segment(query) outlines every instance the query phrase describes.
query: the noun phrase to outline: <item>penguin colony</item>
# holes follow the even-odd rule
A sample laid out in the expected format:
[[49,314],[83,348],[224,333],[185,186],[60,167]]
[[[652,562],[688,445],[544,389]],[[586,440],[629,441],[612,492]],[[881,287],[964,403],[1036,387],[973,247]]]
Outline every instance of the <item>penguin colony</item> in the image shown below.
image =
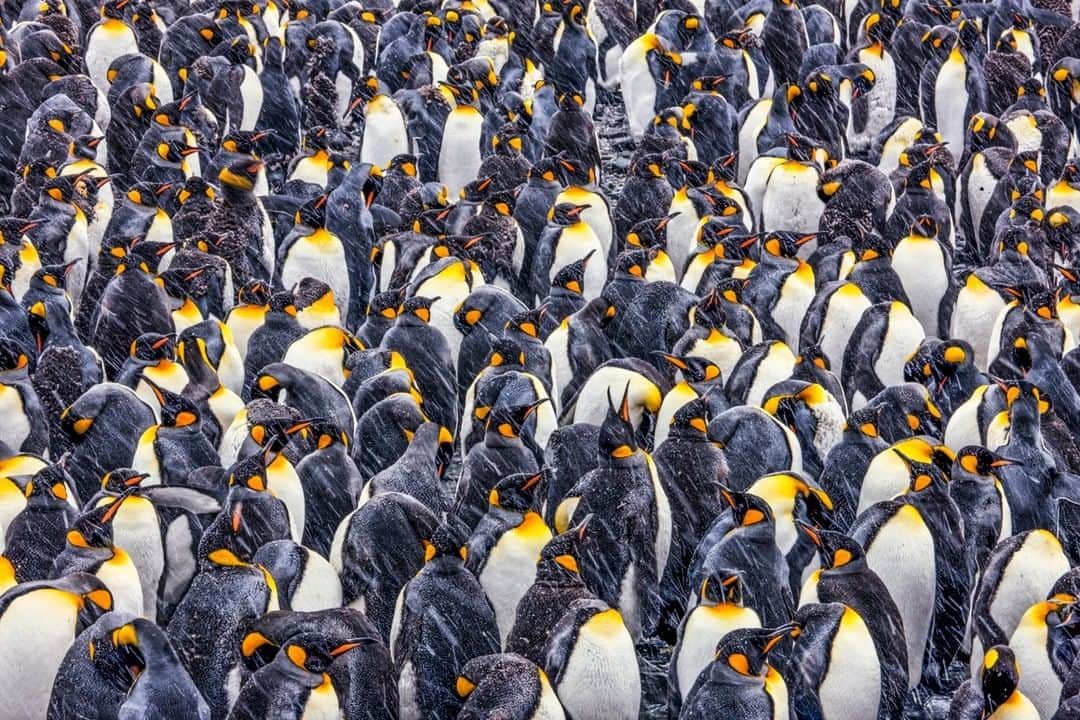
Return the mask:
[[[1080,3],[1051,0],[817,0],[444,0],[5,0],[0,14],[0,720],[91,718],[631,720],[635,718],[1065,720],[1080,718]],[[624,118],[630,134],[612,141],[603,118]]]

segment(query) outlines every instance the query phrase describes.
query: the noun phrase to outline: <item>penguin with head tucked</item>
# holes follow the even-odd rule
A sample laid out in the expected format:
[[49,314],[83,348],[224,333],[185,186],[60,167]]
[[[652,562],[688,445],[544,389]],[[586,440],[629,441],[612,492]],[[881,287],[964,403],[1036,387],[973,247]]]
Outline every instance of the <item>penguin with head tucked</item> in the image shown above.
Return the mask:
[[996,645],[987,651],[977,677],[965,681],[954,694],[949,710],[949,716],[958,720],[972,720],[985,717],[996,717],[1023,720],[1039,717],[1039,710],[1018,688],[1021,670],[1013,650],[1005,645]]
[[0,646],[3,650],[3,690],[11,701],[7,712],[14,718],[25,719],[46,717],[53,685],[66,653],[76,637],[92,625],[102,614],[112,610],[112,597],[100,580],[86,573],[77,573],[62,578],[22,583],[5,593],[0,601]]
[[11,564],[15,578],[19,583],[46,579],[51,577],[53,563],[65,547],[67,531],[75,521],[76,513],[69,499],[69,492],[61,471],[57,466],[46,466],[39,471],[26,483],[24,491],[26,503],[23,509],[7,523],[4,555]]
[[[1022,671],[1017,688],[1035,706],[1040,716],[1050,717],[1059,705],[1064,681],[1069,678],[1075,654],[1075,641],[1071,632],[1075,619],[1073,611],[1077,597],[1067,593],[1058,593],[1043,601],[1032,605],[1022,616],[1008,643]],[[992,647],[984,656],[984,660],[993,659],[994,651]]]
[[185,720],[210,720],[209,710],[177,658],[162,630],[151,621],[120,612],[104,616],[76,638],[59,668],[53,687],[47,718],[54,720],[86,712],[88,707],[95,707],[100,714],[116,716],[140,712],[163,713],[171,711]]
[[717,643],[715,657],[697,678],[687,697],[680,716],[692,720],[705,720],[719,711],[728,715],[763,720],[783,717],[790,711],[787,686],[779,671],[767,662],[769,653],[788,636],[798,636],[799,628],[793,625],[784,625],[776,628],[744,628],[733,630]]
[[364,490],[361,500],[387,492],[398,492],[409,495],[419,501],[436,514],[443,512],[446,506],[441,485],[442,477],[452,451],[453,441],[446,429],[429,422],[425,422],[416,429],[414,435],[410,432],[408,447],[390,466],[373,475]]
[[396,705],[396,681],[390,656],[376,627],[360,610],[345,607],[311,612],[285,611],[270,612],[248,625],[241,647],[245,665],[254,672],[266,667],[284,652],[284,647],[291,638],[318,636],[323,638],[329,647],[337,648],[355,641],[363,641],[357,646],[336,655],[326,671],[330,676],[341,710],[348,716],[373,718]]
[[339,642],[319,633],[300,633],[285,641],[273,661],[260,668],[244,684],[229,714],[231,718],[243,719],[273,716],[285,718],[315,717],[341,715],[343,711],[329,672],[336,659],[369,643],[378,643],[378,638],[358,637]]
[[127,387],[113,383],[103,383],[90,388],[62,412],[60,418],[61,427],[74,444],[65,464],[66,472],[72,480],[79,496],[89,498],[99,489],[101,477],[113,468],[129,466],[142,433],[156,422],[153,411]]
[[477,720],[494,714],[503,713],[512,718],[539,717],[558,719],[566,716],[545,672],[533,663],[517,654],[507,653],[474,658],[465,665],[456,683],[458,692],[467,699],[458,716],[464,720]]

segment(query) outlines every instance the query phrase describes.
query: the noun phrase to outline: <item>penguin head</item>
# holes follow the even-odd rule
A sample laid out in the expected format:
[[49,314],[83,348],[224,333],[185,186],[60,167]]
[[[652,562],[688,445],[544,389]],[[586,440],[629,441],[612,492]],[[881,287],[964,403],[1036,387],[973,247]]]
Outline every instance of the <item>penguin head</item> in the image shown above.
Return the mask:
[[131,468],[119,468],[105,473],[102,479],[102,491],[113,496],[121,495],[140,486],[141,482],[149,476],[148,474],[139,472]]
[[238,303],[242,305],[248,305],[260,307],[264,307],[268,306],[270,299],[270,288],[264,281],[257,279],[251,279],[239,288],[238,293]]
[[163,335],[156,333],[145,333],[134,340],[129,349],[129,357],[147,364],[155,363],[164,360],[176,360],[176,338],[175,334]]
[[468,183],[464,186],[460,192],[460,197],[462,201],[472,204],[478,204],[484,202],[496,188],[494,184],[495,177],[489,176],[483,178],[479,178]]
[[892,254],[892,244],[881,235],[875,232],[869,232],[854,238],[853,249],[859,262],[868,262],[881,259],[888,261]]
[[1008,218],[1013,225],[1026,224],[1037,227],[1041,225],[1045,216],[1045,211],[1041,199],[1033,194],[1026,194],[1014,200],[1010,208]]
[[587,164],[567,157],[563,153],[559,153],[555,157],[560,177],[560,181],[563,186],[579,186],[588,185],[595,182],[595,169]]
[[504,478],[497,483],[489,495],[489,502],[491,506],[518,513],[524,513],[536,508],[536,494],[540,491],[546,476],[546,468],[534,473],[515,473]]
[[974,151],[991,146],[1000,131],[998,118],[992,114],[981,112],[972,115],[967,128],[967,143]]
[[721,489],[721,494],[727,505],[731,523],[733,528],[741,528],[753,533],[761,532],[772,535],[775,531],[775,518],[771,508],[765,499],[751,493],[734,491],[727,489]]
[[1029,238],[1029,234],[1026,228],[1018,226],[1011,226],[1006,228],[997,236],[998,246],[997,248],[999,257],[1009,254],[1018,255],[1027,257],[1030,251]]
[[517,440],[521,435],[526,423],[543,403],[548,402],[548,398],[544,398],[530,404],[508,406],[496,405],[489,414],[485,424],[487,432],[493,434],[504,441],[511,440]]
[[295,297],[291,291],[287,290],[283,291],[275,292],[270,296],[267,306],[270,314],[283,315],[295,318],[297,311]]
[[702,580],[697,592],[699,600],[702,604],[710,606],[721,605],[730,605],[743,606],[744,586],[742,576],[738,570],[719,568],[711,568]]
[[404,301],[404,296],[407,291],[407,286],[402,286],[401,288],[393,289],[375,294],[368,306],[366,313],[369,319],[375,319],[381,322],[393,322],[397,317],[398,309]]
[[417,168],[418,160],[417,156],[412,154],[404,153],[393,156],[385,171],[388,176],[391,173],[398,173],[405,176],[415,178],[419,175]]
[[66,263],[60,264],[45,265],[38,269],[31,278],[30,287],[44,293],[63,295],[66,290],[66,284],[71,272],[82,259],[77,258]]
[[583,107],[585,103],[585,98],[582,94],[576,92],[563,92],[558,95],[557,102],[558,111],[566,113],[583,113]]
[[564,227],[568,227],[583,222],[581,216],[583,212],[591,207],[589,204],[582,205],[564,202],[556,204],[548,213],[548,223]]
[[658,153],[651,153],[640,156],[636,160],[630,170],[632,176],[645,179],[666,181],[664,166],[666,162],[664,156]]
[[97,155],[97,149],[104,136],[84,135],[79,135],[72,143],[69,151],[73,158],[77,158],[87,160],[95,160]]
[[47,204],[50,203],[58,203],[68,205],[77,204],[77,198],[78,192],[76,188],[76,180],[75,176],[67,175],[65,176],[59,176],[47,179],[42,188],[42,201]]
[[405,300],[398,310],[397,323],[407,325],[428,324],[431,320],[431,306],[441,298],[437,297],[432,298],[415,296]]
[[998,383],[1005,395],[1009,415],[1010,423],[1018,432],[1021,428],[1028,429],[1038,426],[1042,415],[1052,410],[1052,404],[1050,398],[1046,395],[1035,385],[1022,379]]
[[596,250],[592,250],[584,257],[574,262],[564,266],[558,271],[552,281],[552,287],[561,289],[579,296],[583,294],[584,279],[587,266]]
[[[516,678],[524,679],[530,675],[534,676],[539,672],[542,677],[544,672],[530,661],[516,654],[508,653],[502,653],[482,656],[469,660],[462,668],[455,682],[455,690],[460,698],[471,698],[468,708],[478,698],[487,695],[491,695],[479,704],[483,707],[485,703],[495,702],[504,695],[507,681],[514,682]],[[485,692],[485,688],[475,692],[481,687],[490,688],[490,692]]]
[[27,504],[33,504],[37,506],[55,507],[59,505],[67,505],[69,501],[69,491],[66,477],[62,469],[57,465],[51,465],[43,468],[33,475],[24,488],[24,494],[27,500]]
[[850,413],[845,423],[845,432],[850,433],[859,438],[863,438],[883,444],[878,424],[880,413],[880,407],[868,406]]
[[90,509],[77,517],[66,535],[67,547],[81,549],[111,549],[113,545],[113,521],[125,500],[134,492],[134,488],[128,488],[110,503]]
[[[672,188],[699,188],[707,191],[717,178],[713,167],[701,161],[684,159],[672,154],[664,153],[663,157],[665,162],[664,168],[667,179]],[[681,125],[686,129],[688,122]]]
[[865,566],[865,555],[863,549],[856,540],[840,532],[821,529],[797,520],[797,524],[801,530],[816,545],[823,570],[845,573],[852,572]]
[[[798,635],[798,628],[794,623],[776,628],[744,628],[733,630],[725,635],[717,644],[713,662],[709,667],[710,676],[729,679],[726,684],[732,680],[745,682],[749,679],[756,684],[769,674],[776,672],[768,663],[768,656],[784,639]],[[777,2],[794,2],[794,0],[773,0]]]
[[541,314],[540,308],[534,308],[514,315],[508,320],[504,328],[504,334],[509,334],[524,344],[539,342],[539,325]]
[[480,100],[478,91],[472,84],[468,84],[464,82],[455,82],[447,80],[439,82],[439,86],[445,89],[458,106],[476,106]]
[[294,225],[298,228],[313,231],[324,228],[326,221],[326,205],[327,195],[324,194],[310,200],[302,205],[296,212],[294,216]]
[[677,410],[671,419],[669,437],[676,437],[703,440],[708,440],[709,405],[707,398],[697,397],[685,404]]
[[[894,449],[895,453],[906,463],[909,469],[909,483],[908,494],[929,493],[939,493],[946,490],[949,479],[949,475],[934,463],[924,463],[909,457]],[[949,470],[951,471],[951,462]]]
[[161,426],[166,427],[173,427],[180,428],[191,427],[198,428],[200,420],[200,414],[198,406],[193,402],[185,397],[161,387],[145,377],[141,380],[150,387],[161,408]]
[[328,672],[336,659],[353,650],[372,644],[381,644],[379,639],[369,636],[355,637],[341,642],[322,633],[312,632],[291,637],[282,647],[280,651],[288,661],[298,668],[312,673],[323,674]]
[[635,429],[631,420],[629,400],[630,385],[628,381],[617,408],[608,392],[608,411],[599,431],[599,450],[601,462],[618,464],[636,456],[638,448]]
[[[890,40],[896,28],[896,21],[890,13],[884,12],[874,12],[867,15],[863,21],[863,30],[868,40],[872,43],[878,43],[885,44]],[[882,2],[883,7],[888,3]]]
[[980,671],[980,683],[984,700],[984,714],[990,716],[1013,695],[1019,683],[1019,667],[1013,652],[1007,645],[995,645],[986,651]]
[[631,280],[635,279],[644,282],[645,275],[649,265],[651,250],[644,248],[637,248],[624,251],[616,258],[614,270],[615,276],[625,280]]
[[999,455],[982,446],[973,445],[962,448],[957,454],[953,473],[963,472],[979,478],[994,480],[996,471],[1013,464],[1017,461],[1010,460]]
[[0,371],[5,373],[15,371],[21,371],[29,368],[29,358],[24,349],[14,340],[6,336],[0,336]]
[[443,514],[430,542],[426,547],[425,558],[428,562],[437,558],[445,558],[453,562],[464,562],[467,558],[467,551],[465,546],[469,533],[468,527],[455,512]]
[[254,188],[258,174],[263,166],[262,161],[248,157],[237,157],[229,160],[221,169],[218,174],[218,180],[223,187],[244,192],[251,192]]
[[183,186],[177,192],[177,201],[180,206],[184,206],[197,203],[208,204],[212,204],[216,197],[216,192],[213,186],[200,176],[193,176],[185,181]]
[[[698,245],[711,250],[717,259],[741,260],[747,255],[746,251],[753,243],[746,244],[749,239],[745,234],[745,228],[730,222],[726,217],[711,216],[704,219],[697,230],[696,239]],[[758,236],[750,236],[755,243]]]
[[769,256],[778,258],[793,259],[797,257],[800,248],[817,237],[816,233],[806,234],[801,234],[788,231],[771,231],[760,238],[760,245],[762,253],[762,257]]
[[586,540],[588,528],[594,516],[589,512],[581,521],[550,539],[541,550],[539,564],[560,568],[559,572],[576,576],[580,573],[579,562],[581,558],[582,545]]
[[800,162],[812,162],[815,158],[815,143],[811,139],[793,132],[788,133],[784,136],[786,153],[789,160]]
[[123,20],[125,17],[125,9],[128,5],[130,0],[105,0],[100,6],[100,13],[101,17],[106,18]]
[[715,382],[722,385],[722,373],[720,368],[712,361],[706,358],[698,356],[677,356],[664,353],[660,353],[661,357],[670,365],[678,371],[686,382],[694,384],[708,382]]
[[724,330],[727,318],[724,306],[723,298],[713,289],[703,297],[699,301],[691,310],[692,315],[691,322],[693,326],[711,329]]

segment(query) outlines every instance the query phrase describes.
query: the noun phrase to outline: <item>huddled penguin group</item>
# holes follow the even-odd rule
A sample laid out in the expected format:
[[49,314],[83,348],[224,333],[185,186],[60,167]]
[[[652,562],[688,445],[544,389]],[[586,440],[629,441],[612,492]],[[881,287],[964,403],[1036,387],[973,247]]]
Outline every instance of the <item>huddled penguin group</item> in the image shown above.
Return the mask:
[[134,719],[219,720],[838,720],[1077,720],[1080,710],[1080,3],[1042,0],[5,0],[0,18],[0,720]]

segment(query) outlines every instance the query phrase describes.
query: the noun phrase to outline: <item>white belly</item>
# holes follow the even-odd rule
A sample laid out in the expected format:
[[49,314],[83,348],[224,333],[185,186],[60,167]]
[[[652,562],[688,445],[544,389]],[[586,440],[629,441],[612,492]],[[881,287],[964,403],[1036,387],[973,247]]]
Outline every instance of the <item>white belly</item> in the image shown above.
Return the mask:
[[556,691],[568,715],[578,720],[637,720],[641,694],[640,677],[630,633],[604,635],[590,631],[591,622],[582,627]]
[[329,562],[316,552],[308,550],[303,577],[300,581],[290,600],[290,605],[293,611],[316,611],[340,607],[342,603],[342,588],[337,574]]
[[342,317],[347,316],[350,293],[350,275],[347,270],[345,251],[341,242],[335,238],[331,241],[313,243],[300,238],[291,246],[281,269],[282,285],[288,289],[305,278],[314,278],[327,284],[333,292],[335,302]]
[[365,110],[365,122],[361,153],[361,161],[371,163],[380,167],[387,167],[394,156],[409,152],[409,144],[405,121],[400,110],[391,98],[379,94],[370,102]]
[[684,702],[701,671],[711,663],[716,653],[716,645],[728,632],[741,628],[760,628],[760,618],[752,609],[729,605],[704,606],[700,605],[690,612],[685,625],[678,654],[671,661],[675,663],[679,691]]
[[63,657],[74,638],[78,600],[76,596],[59,590],[42,590],[29,593],[13,601],[0,620],[0,696],[5,698],[5,720],[39,720],[45,717],[53,683]]
[[773,169],[769,177],[762,202],[762,218],[764,230],[786,230],[803,233],[813,233],[817,231],[820,218],[825,206],[817,194],[817,189],[820,176],[815,167],[791,162],[786,162]]
[[5,418],[0,430],[0,440],[13,450],[19,450],[25,440],[29,437],[31,429],[29,421],[25,413],[21,395],[16,387],[8,385],[0,385],[0,417]]
[[855,285],[849,284],[838,289],[829,300],[824,320],[821,324],[820,342],[822,351],[828,359],[831,367],[836,368],[842,367],[843,356],[853,331],[865,310],[871,306],[870,302]]
[[964,61],[949,59],[943,65],[935,82],[935,105],[938,130],[953,156],[955,162],[959,162],[960,156],[963,152],[966,128],[966,110],[968,103],[968,94],[966,88],[967,69]]
[[243,110],[239,130],[255,130],[263,103],[263,89],[258,75],[249,67],[244,65],[244,77],[241,82],[240,89],[243,102]]
[[874,365],[875,374],[886,387],[904,383],[903,371],[906,361],[918,348],[926,336],[922,326],[905,305],[895,302],[889,315],[888,328],[882,343],[880,354]]
[[873,720],[878,717],[881,682],[881,670],[872,637],[863,619],[852,609],[846,608],[832,642],[832,651],[828,670],[818,690],[824,720]]
[[459,107],[450,113],[447,119],[439,154],[438,174],[440,182],[447,186],[451,198],[456,198],[464,186],[476,178],[481,164],[480,145],[482,122],[482,115],[473,107]]
[[942,249],[935,240],[910,237],[899,242],[893,254],[892,265],[912,305],[912,310],[928,336],[937,336],[939,332],[938,323],[938,314],[941,302],[948,289],[949,281]]
[[534,583],[536,572],[536,564],[543,546],[551,537],[551,532],[538,520],[531,523],[536,527],[516,528],[507,532],[492,548],[486,563],[478,578],[494,610],[500,636],[500,645],[504,644],[507,636],[514,623],[517,605],[523,595]]
[[929,635],[934,609],[936,581],[933,538],[918,512],[912,506],[904,506],[879,532],[866,552],[868,565],[879,575],[888,589],[902,616],[907,648],[909,679],[909,689],[917,685],[921,676],[923,656]]

